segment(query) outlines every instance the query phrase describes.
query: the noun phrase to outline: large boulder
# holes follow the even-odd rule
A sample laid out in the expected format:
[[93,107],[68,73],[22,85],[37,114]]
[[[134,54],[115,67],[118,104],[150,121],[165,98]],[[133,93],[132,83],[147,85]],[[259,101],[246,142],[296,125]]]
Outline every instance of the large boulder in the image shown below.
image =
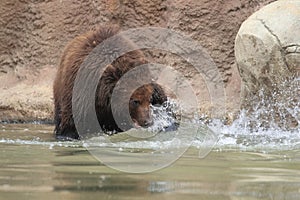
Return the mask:
[[295,130],[299,130],[300,122],[300,117],[299,113],[300,105],[300,97],[299,93],[300,87],[300,80],[299,76],[300,68],[300,0],[279,0],[264,7],[249,17],[241,26],[235,41],[235,51],[236,61],[242,80],[242,89],[241,94],[242,108],[246,109],[249,116],[253,116],[258,123],[257,128],[274,126],[278,126],[285,129],[295,128]]
[[259,90],[272,91],[276,85],[280,85],[285,79],[295,76],[300,70],[300,0],[279,0],[268,5],[262,8],[249,17],[241,26],[235,41],[235,53],[237,65],[243,82],[242,87],[242,100],[244,103],[248,103],[249,97],[255,95]]

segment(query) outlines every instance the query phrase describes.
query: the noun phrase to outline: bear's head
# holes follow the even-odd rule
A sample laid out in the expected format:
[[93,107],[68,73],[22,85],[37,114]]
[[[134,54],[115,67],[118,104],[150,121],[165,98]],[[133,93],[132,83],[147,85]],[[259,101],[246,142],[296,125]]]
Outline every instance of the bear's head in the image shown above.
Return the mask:
[[148,127],[152,125],[153,123],[150,106],[152,102],[152,98],[154,90],[153,86],[151,84],[147,84],[140,87],[136,90],[133,93],[130,98],[129,105],[129,109],[130,115],[136,127]]

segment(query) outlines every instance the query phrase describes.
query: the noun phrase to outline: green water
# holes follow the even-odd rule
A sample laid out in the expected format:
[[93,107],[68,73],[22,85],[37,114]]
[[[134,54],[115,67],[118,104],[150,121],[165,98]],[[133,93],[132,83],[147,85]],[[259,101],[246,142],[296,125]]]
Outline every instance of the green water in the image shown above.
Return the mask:
[[176,200],[182,199],[213,200],[240,199],[244,200],[265,199],[273,200],[278,199],[300,199],[300,148],[286,148],[282,149],[265,147],[265,149],[245,148],[222,145],[216,145],[212,152],[202,160],[197,157],[197,149],[193,146],[179,159],[169,167],[151,173],[141,174],[130,174],[117,171],[109,168],[97,160],[78,142],[58,142],[53,139],[52,131],[53,127],[49,125],[7,125],[3,124],[0,130],[0,199],[6,200],[15,199],[55,199],[131,199],[169,199]]

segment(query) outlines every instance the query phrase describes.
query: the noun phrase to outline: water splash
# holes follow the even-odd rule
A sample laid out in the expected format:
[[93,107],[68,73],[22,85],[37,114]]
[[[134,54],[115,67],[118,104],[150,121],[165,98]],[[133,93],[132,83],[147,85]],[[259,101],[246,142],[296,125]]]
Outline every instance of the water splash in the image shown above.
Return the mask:
[[[175,129],[176,119],[177,121],[178,120],[178,116],[180,116],[180,108],[178,105],[175,100],[168,98],[168,100],[161,106],[151,106],[151,110],[153,118],[153,124],[152,126],[147,128],[147,130],[152,132],[167,131]],[[176,118],[177,115],[177,119]]]
[[263,146],[284,148],[283,147],[291,148],[300,146],[300,78],[298,77],[283,80],[281,84],[274,85],[273,89],[269,91],[262,89],[248,101],[251,102],[251,107],[246,108],[241,110],[239,115],[235,121],[230,125],[225,125],[219,121],[214,121],[212,126],[215,131],[219,131],[222,133],[219,145],[238,145],[242,147],[256,146],[263,147]]
[[290,80],[285,80],[279,85],[274,85],[274,89],[270,92],[263,90],[259,91],[258,95],[253,101],[258,103],[253,107],[253,110],[248,110],[252,114],[252,118],[257,119],[255,126],[258,128],[272,129],[291,130],[299,130],[300,118],[299,112],[300,106],[300,83],[299,79],[292,79]]
[[[247,148],[247,149],[256,148],[271,149],[275,148],[280,149],[295,149],[300,147],[300,78],[296,77],[292,79],[285,80],[271,91],[261,90],[252,98],[253,106],[249,108],[241,110],[239,116],[229,125],[224,124],[221,120],[213,119],[207,124],[217,135],[219,140],[215,147],[221,149],[230,147],[242,149]],[[35,139],[27,136],[33,133],[33,127],[26,125],[17,125],[8,127],[4,124],[0,130],[0,143],[4,144],[37,145],[49,146],[50,149],[54,147],[79,147],[83,145],[81,142],[64,142],[54,141],[46,134],[52,134],[53,127],[43,127],[46,125],[34,125],[40,127],[40,130],[35,130]],[[126,148],[147,149],[162,149],[171,145],[175,148],[179,146],[190,145],[181,141],[175,140],[172,131],[161,134],[163,141],[157,141],[130,139],[126,133],[117,134],[112,136],[100,136],[103,137],[108,137],[114,142],[98,144],[101,146],[117,148],[121,151]],[[162,132],[176,122],[174,116],[179,116],[181,107],[173,100],[168,100],[164,106],[160,107],[152,107],[154,121],[154,125],[148,128],[147,131],[158,132]],[[203,146],[203,129],[199,129],[198,134],[192,143],[192,147],[198,148]],[[193,127],[198,127],[203,124],[205,117],[196,117],[192,121]]]

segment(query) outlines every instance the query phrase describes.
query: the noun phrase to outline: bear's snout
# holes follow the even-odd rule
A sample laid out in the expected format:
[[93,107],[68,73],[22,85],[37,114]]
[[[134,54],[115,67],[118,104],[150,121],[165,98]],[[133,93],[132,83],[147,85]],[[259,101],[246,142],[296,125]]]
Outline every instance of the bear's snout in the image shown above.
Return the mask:
[[153,125],[153,120],[146,120],[144,123],[146,127],[148,127],[152,125]]
[[142,126],[145,127],[151,127],[149,126],[153,125],[153,121],[151,117],[150,119],[148,119],[144,120]]
[[134,121],[136,126],[139,127],[148,127],[152,125],[153,125],[153,121],[150,109],[148,108],[142,108],[140,107],[137,111],[133,117],[133,121]]

